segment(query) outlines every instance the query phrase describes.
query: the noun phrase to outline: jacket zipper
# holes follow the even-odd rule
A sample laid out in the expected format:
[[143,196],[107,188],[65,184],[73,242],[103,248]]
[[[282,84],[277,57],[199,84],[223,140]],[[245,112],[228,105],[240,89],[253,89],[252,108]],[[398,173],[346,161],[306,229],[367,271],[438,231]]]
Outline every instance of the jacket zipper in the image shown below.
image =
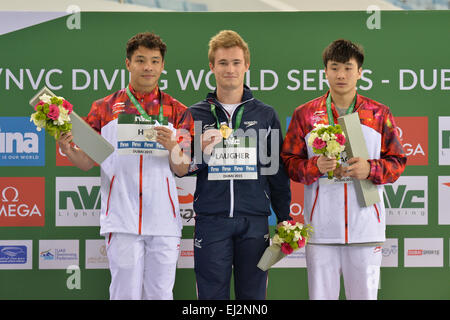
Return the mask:
[[[230,209],[229,218],[233,218],[234,216],[234,179],[230,180]],[[251,100],[253,100],[253,98],[240,103],[234,110],[229,119],[229,123],[228,125],[230,129],[233,129],[232,122],[234,111],[236,110],[244,104]],[[227,114],[228,113],[224,110],[223,110],[226,116],[228,117]],[[223,109],[222,105],[219,102],[219,106]]]
[[[229,217],[232,218],[234,217],[234,181],[232,178],[230,181],[230,212]],[[230,117],[229,124],[230,129],[232,129],[232,119],[233,113]],[[234,109],[236,110],[239,106],[238,107]],[[234,111],[233,112],[234,114]]]
[[[229,217],[232,218],[234,217],[234,181],[232,178],[230,181],[230,212]],[[230,129],[233,129],[232,120],[234,112],[240,107],[241,107],[244,102],[243,102],[234,109],[232,114],[230,116],[229,121],[229,125]],[[227,115],[227,112],[224,113]]]

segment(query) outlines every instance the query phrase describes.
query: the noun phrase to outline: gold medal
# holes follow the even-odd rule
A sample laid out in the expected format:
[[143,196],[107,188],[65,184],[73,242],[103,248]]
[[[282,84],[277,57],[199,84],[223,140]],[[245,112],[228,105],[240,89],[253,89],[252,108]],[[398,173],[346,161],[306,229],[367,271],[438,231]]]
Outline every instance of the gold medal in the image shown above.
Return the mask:
[[219,129],[221,134],[224,139],[226,139],[230,136],[233,131],[233,130],[226,125],[227,124],[222,124]]

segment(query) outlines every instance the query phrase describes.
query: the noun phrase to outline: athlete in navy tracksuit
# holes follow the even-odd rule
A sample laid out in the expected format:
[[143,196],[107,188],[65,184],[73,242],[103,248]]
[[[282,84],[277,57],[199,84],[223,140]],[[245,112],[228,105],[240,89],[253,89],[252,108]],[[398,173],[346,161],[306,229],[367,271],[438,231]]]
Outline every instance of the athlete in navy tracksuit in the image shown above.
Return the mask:
[[[194,201],[195,218],[194,255],[196,279],[199,299],[230,299],[230,281],[232,269],[234,272],[235,299],[266,299],[267,273],[258,268],[257,264],[269,243],[268,217],[271,213],[271,204],[279,222],[290,219],[290,191],[289,180],[280,157],[281,146],[283,141],[278,116],[273,108],[253,98],[250,89],[244,85],[245,72],[249,69],[250,59],[248,46],[236,32],[225,29],[212,38],[209,44],[209,54],[210,68],[216,78],[216,89],[214,93],[209,93],[206,99],[190,107],[185,113],[180,127],[189,130],[193,137],[192,144],[193,161],[189,169],[189,174],[198,174]],[[223,162],[219,165],[215,162],[207,162],[211,153],[207,148],[215,145],[211,158]],[[207,138],[209,134],[215,135],[220,144],[213,143]],[[253,137],[237,142],[242,135],[253,134]],[[232,166],[225,161],[235,161]],[[270,162],[266,158],[272,154]],[[231,167],[236,172],[228,172]],[[240,163],[245,160],[247,165]],[[239,170],[250,171],[244,173]]]
[[[253,98],[252,93],[245,85],[242,101],[233,113],[232,121],[233,129],[236,123],[236,116],[240,108],[244,108],[240,128],[245,131],[246,127],[267,132],[275,129],[279,130],[276,154],[278,165],[273,175],[261,175],[261,168],[271,165],[262,165],[258,155],[258,180],[208,180],[208,167],[203,158],[202,163],[191,165],[190,174],[197,174],[197,183],[194,197],[195,225],[194,253],[195,269],[199,299],[230,299],[230,279],[233,265],[234,269],[235,295],[237,299],[266,299],[267,274],[256,266],[269,243],[268,217],[271,213],[271,204],[279,222],[289,219],[290,205],[291,198],[289,180],[279,156],[279,148],[282,144],[282,136],[279,119],[273,108]],[[217,100],[215,92],[209,94],[205,100],[190,107],[186,113],[186,118],[192,117],[194,121],[202,121],[202,132],[216,127],[217,121],[211,112],[211,104],[216,105],[218,121],[229,123],[229,116],[227,112]],[[267,136],[258,136],[258,146],[264,145],[270,150],[272,131]]]
[[[229,299],[231,270],[234,266],[235,293],[236,299],[265,299],[268,274],[255,267],[269,243],[268,217],[271,213],[270,204],[277,216],[278,222],[289,219],[290,192],[289,181],[279,156],[279,148],[282,144],[282,136],[279,120],[273,108],[253,98],[250,89],[245,86],[241,102],[235,108],[230,121],[230,115],[216,98],[216,92],[208,94],[207,99],[188,108],[186,119],[201,121],[202,133],[216,127],[217,122],[230,124],[229,127],[234,128],[240,108],[244,108],[239,128],[244,130],[252,128],[257,132],[262,129],[262,134],[258,136],[258,180],[208,180],[208,167],[203,156],[203,162],[191,165],[190,174],[197,174],[197,184],[194,199],[194,209],[196,216],[194,247],[195,267],[199,299]],[[273,175],[261,175],[261,169],[268,167],[274,163],[263,165],[259,156],[260,148],[267,148],[266,154],[271,154],[271,139],[277,129],[279,131],[275,157],[278,164]],[[216,107],[217,120],[211,111],[211,105]]]

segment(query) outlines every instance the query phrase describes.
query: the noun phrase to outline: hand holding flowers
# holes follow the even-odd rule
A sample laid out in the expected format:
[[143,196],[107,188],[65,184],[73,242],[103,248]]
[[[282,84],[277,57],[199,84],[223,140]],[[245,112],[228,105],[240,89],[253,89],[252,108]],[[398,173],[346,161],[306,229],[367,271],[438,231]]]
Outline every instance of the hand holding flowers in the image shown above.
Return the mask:
[[304,226],[302,223],[292,221],[283,221],[278,227],[275,235],[272,240],[272,245],[267,248],[266,249],[257,266],[262,270],[266,271],[273,265],[286,256],[305,246],[312,232],[312,227],[309,225]]
[[297,250],[305,246],[309,238],[313,228],[309,225],[304,226],[304,225],[294,221],[290,220],[291,221],[283,221],[281,225],[277,229],[276,233],[272,240],[272,244],[281,246],[281,250],[284,254],[288,255]]
[[[318,155],[323,155],[330,159],[334,159],[339,160],[341,152],[345,149],[345,143],[346,139],[340,125],[333,126],[329,125],[321,124],[314,124],[314,129],[311,133],[308,139],[308,145],[312,147],[314,153]],[[328,171],[328,177],[330,180],[333,176],[333,171]],[[339,165],[337,163],[337,168]]]
[[36,112],[31,115],[30,121],[33,121],[36,126],[38,131],[41,131],[43,127],[47,132],[57,140],[62,132],[68,132],[71,130],[72,126],[69,115],[72,113],[73,107],[68,101],[61,97],[52,97],[46,94],[44,94],[38,98],[41,100],[36,104],[35,109]]

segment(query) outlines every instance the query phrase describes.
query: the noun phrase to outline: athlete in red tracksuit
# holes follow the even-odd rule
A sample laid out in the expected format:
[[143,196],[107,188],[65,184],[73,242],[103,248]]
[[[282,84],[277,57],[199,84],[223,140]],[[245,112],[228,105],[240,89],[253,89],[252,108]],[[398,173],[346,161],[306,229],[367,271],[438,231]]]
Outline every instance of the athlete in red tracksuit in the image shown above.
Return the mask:
[[[107,252],[111,274],[110,299],[173,299],[172,293],[179,251],[182,225],[175,182],[173,173],[180,175],[187,171],[189,159],[184,167],[183,161],[172,162],[183,154],[173,135],[186,109],[184,105],[159,89],[158,80],[164,68],[164,55],[166,47],[159,37],[150,33],[141,33],[131,38],[127,44],[127,55],[126,64],[131,76],[130,84],[125,88],[93,103],[91,110],[85,120],[109,142],[115,147],[115,151],[101,165],[101,195],[102,201],[100,223],[100,234],[106,237]],[[58,142],[62,150],[77,167],[86,170],[90,169],[95,163],[82,150],[70,146],[71,134],[66,134]],[[141,139],[145,129],[139,128],[153,128],[157,132],[155,140],[167,150],[148,150],[156,145]],[[159,126],[154,127],[146,117],[159,120]],[[131,141],[132,148],[121,148],[127,144],[127,139]]]
[[[331,90],[324,95],[296,108],[284,141],[281,155],[291,179],[305,184],[305,222],[311,224],[314,231],[306,248],[309,294],[311,299],[338,299],[340,287],[340,275],[343,274],[347,299],[376,299],[381,261],[381,246],[385,239],[385,210],[383,201],[368,207],[362,207],[358,204],[354,183],[331,183],[327,178],[327,172],[334,170],[337,177],[351,177],[355,179],[367,179],[378,186],[379,196],[383,199],[383,184],[395,182],[404,170],[406,162],[406,157],[398,137],[393,117],[388,107],[356,93],[356,83],[361,75],[361,67],[364,56],[360,47],[346,40],[337,40],[329,45],[324,52],[325,71]],[[337,160],[315,155],[307,142],[315,123],[331,124],[348,112],[358,112],[370,159],[353,158],[347,161],[348,167],[341,166],[336,169]]]

